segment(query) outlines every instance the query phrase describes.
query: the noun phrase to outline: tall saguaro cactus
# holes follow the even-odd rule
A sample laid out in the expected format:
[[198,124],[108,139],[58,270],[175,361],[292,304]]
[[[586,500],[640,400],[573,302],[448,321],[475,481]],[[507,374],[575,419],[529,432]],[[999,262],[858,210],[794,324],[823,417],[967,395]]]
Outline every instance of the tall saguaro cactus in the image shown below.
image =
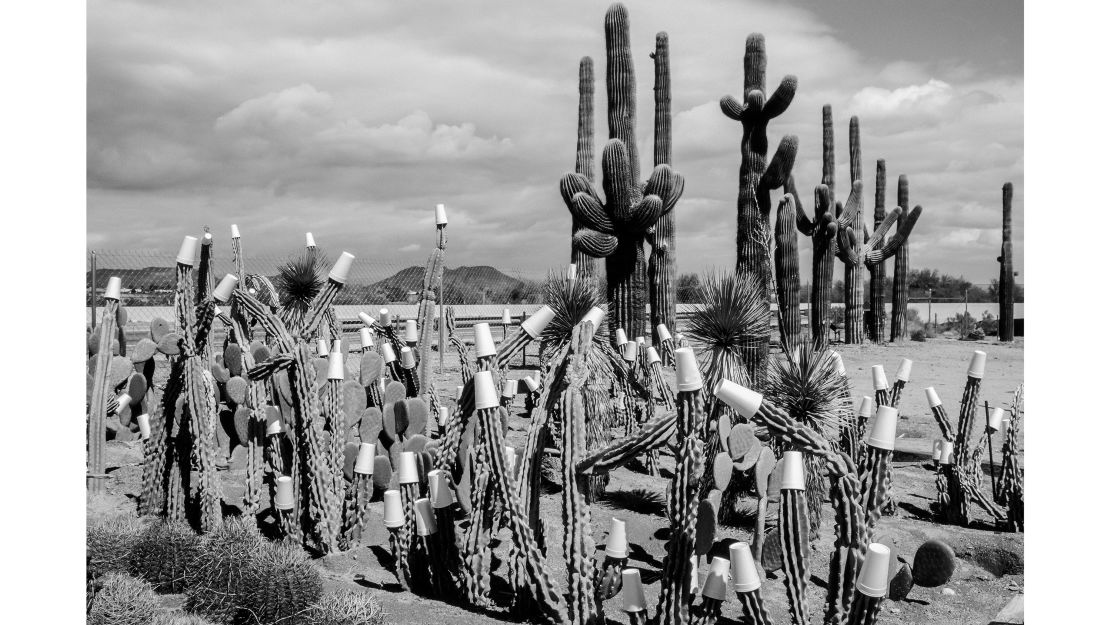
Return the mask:
[[[579,100],[575,172],[583,176],[590,182],[594,183],[594,122],[594,78],[593,61],[591,57],[585,56],[579,62]],[[595,259],[573,244],[573,237],[582,226],[575,217],[572,221],[572,241],[571,262],[576,265],[579,275],[590,276],[595,273]]]
[[1001,254],[998,258],[1000,265],[1000,273],[998,291],[1000,316],[998,328],[999,340],[1005,342],[1014,341],[1014,282],[1012,236],[1012,204],[1013,188],[1012,183],[1006,182],[1002,189],[1003,211],[1002,246]]
[[[857,241],[865,241],[865,231],[863,221],[863,197],[857,194],[856,199],[859,204],[859,211],[851,212],[845,208],[843,216],[847,224],[842,224],[838,236],[838,257],[844,264],[844,281],[845,321],[844,342],[851,344],[863,342],[863,267],[846,259],[846,236],[850,234]],[[855,182],[862,182],[862,163],[858,116],[851,116],[849,124],[849,163],[851,188],[855,191]],[[850,195],[848,202],[853,201]]]
[[[659,219],[655,226],[655,233],[651,240],[652,250],[649,262],[649,290],[651,325],[654,336],[653,343],[658,344],[660,340],[657,330],[660,323],[669,328],[675,327],[676,302],[675,298],[676,254],[675,219],[674,212],[668,212]],[[666,32],[659,32],[656,36],[655,50],[652,55],[655,69],[654,165],[671,165],[671,98],[669,52],[669,39]]]
[[602,153],[602,186],[605,193],[604,203],[589,179],[580,173],[565,174],[560,182],[560,192],[572,215],[582,225],[573,236],[574,247],[592,257],[606,259],[609,334],[621,327],[634,336],[645,336],[647,328],[646,304],[647,266],[644,250],[645,239],[653,232],[659,218],[672,210],[683,190],[683,179],[666,164],[657,165],[644,185],[639,182],[638,150],[635,139],[635,77],[632,63],[627,9],[619,2],[609,8],[605,18],[609,139]]
[[[886,277],[885,260],[869,267],[870,271],[870,302],[871,316],[868,328],[868,336],[871,341],[877,343],[885,343],[886,331],[885,290]],[[874,222],[873,227],[878,231],[885,217],[886,168],[885,159],[878,159],[876,167]],[[873,237],[879,239],[874,245],[879,248],[883,247],[883,238]]]
[[[908,239],[903,245],[899,247],[895,255],[894,274],[892,292],[892,312],[890,321],[891,341],[900,341],[905,339],[907,331],[906,323],[908,306],[908,276],[909,268]],[[897,204],[905,210],[909,206],[908,187],[908,178],[904,174],[899,176],[897,192]],[[904,213],[899,222],[899,230],[902,226],[902,219],[906,219]]]
[[780,201],[777,214],[775,229],[775,261],[776,283],[779,311],[778,315],[780,338],[783,348],[788,350],[797,345],[801,336],[800,297],[800,285],[796,223],[797,222],[794,198],[791,194],[787,194]]

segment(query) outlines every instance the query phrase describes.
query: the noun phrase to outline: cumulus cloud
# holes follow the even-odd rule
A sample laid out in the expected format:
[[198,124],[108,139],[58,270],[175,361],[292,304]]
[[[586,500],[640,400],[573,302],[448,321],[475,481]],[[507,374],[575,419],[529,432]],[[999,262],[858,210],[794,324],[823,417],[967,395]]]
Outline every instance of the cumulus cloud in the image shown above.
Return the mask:
[[939,115],[954,99],[952,86],[945,82],[934,78],[923,84],[906,86],[893,89],[886,89],[878,87],[865,87],[853,96],[849,107],[860,115],[880,117],[899,115]]

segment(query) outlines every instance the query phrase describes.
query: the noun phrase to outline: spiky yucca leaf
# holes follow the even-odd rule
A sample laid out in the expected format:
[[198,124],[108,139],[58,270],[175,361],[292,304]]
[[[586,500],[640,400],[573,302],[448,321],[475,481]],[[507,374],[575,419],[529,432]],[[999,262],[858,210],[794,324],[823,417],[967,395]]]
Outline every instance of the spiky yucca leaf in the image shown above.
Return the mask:
[[704,380],[704,388],[711,389],[724,378],[750,387],[750,377],[744,366],[744,355],[758,352],[761,339],[767,336],[770,319],[770,313],[761,290],[749,275],[739,276],[732,273],[709,273],[699,283],[698,300],[703,306],[692,314],[686,335],[697,353]]
[[[555,316],[542,333],[540,339],[545,346],[559,346],[570,340],[572,330],[589,310],[596,306],[606,310],[606,300],[596,280],[586,275],[570,281],[563,275],[553,272],[548,275],[543,287],[545,303],[554,310]],[[606,324],[602,324],[603,328],[595,328],[595,342],[606,342],[603,330]]]
[[322,253],[304,254],[291,259],[279,267],[275,282],[279,295],[282,321],[291,326],[296,326],[298,321],[306,314],[312,301],[325,285],[325,273],[328,267],[326,259]]
[[815,351],[807,345],[786,353],[784,358],[773,359],[769,371],[764,396],[801,423],[819,432],[831,442],[838,442],[840,429],[845,423],[844,419],[852,413],[851,399],[843,393],[844,376],[838,375],[836,361],[830,350]]

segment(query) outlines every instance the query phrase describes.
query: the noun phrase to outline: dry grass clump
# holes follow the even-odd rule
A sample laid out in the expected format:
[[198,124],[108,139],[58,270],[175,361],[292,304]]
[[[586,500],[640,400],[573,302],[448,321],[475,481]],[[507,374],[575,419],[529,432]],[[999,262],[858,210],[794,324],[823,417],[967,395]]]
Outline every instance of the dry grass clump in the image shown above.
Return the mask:
[[308,621],[316,625],[378,625],[384,622],[384,612],[380,604],[369,593],[349,590],[343,590],[328,593],[317,602],[308,612]]

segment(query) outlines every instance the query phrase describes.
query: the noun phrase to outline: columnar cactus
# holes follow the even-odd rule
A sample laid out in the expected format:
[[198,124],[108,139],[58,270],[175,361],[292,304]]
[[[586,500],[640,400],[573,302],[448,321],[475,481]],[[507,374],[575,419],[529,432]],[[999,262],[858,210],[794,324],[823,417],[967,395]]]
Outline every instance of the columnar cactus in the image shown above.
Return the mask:
[[802,451],[786,452],[779,510],[779,542],[783,557],[784,580],[792,622],[798,625],[807,625],[810,619],[806,601],[806,589],[809,579],[809,548],[810,538],[809,519],[805,494],[805,478]]
[[89,401],[87,430],[88,440],[88,464],[87,487],[92,494],[99,495],[105,492],[106,473],[104,456],[106,405],[110,391],[109,384],[109,370],[112,357],[111,342],[115,331],[120,295],[120,278],[111,277],[105,290],[105,298],[94,375],[93,390]]
[[775,280],[778,299],[778,321],[781,346],[787,351],[798,345],[801,337],[800,288],[796,223],[797,219],[793,196],[787,193],[779,202],[775,228]]
[[[654,344],[658,344],[663,338],[657,333],[660,324],[670,327],[675,326],[676,300],[675,282],[676,276],[676,258],[675,213],[671,211],[661,216],[655,226],[655,231],[651,239],[652,248],[648,269],[650,288],[650,313]],[[652,56],[655,70],[654,161],[655,166],[663,164],[672,165],[670,64],[669,59],[669,39],[666,32],[659,32],[656,36],[655,50]]]
[[1003,213],[1002,238],[1001,252],[998,261],[1000,265],[1000,273],[998,287],[999,309],[998,335],[1001,342],[1010,342],[1014,340],[1014,282],[1012,236],[1012,206],[1013,188],[1012,183],[1007,182],[1003,185],[1002,192]]
[[[907,334],[908,299],[909,247],[907,239],[897,250],[895,254],[894,273],[892,291],[892,311],[890,321],[891,341],[901,341],[905,339]],[[901,231],[904,222],[910,219],[910,215],[904,212],[909,208],[908,185],[908,177],[903,174],[898,177],[897,200],[897,205],[903,209],[903,213],[899,218],[898,230]],[[908,239],[909,232],[905,235]]]
[[683,179],[665,164],[656,166],[645,185],[640,184],[638,154],[635,138],[635,79],[631,56],[627,9],[617,2],[607,10],[605,22],[607,58],[606,82],[608,99],[609,139],[602,153],[602,182],[605,195],[604,203],[588,178],[580,173],[566,174],[560,182],[561,195],[572,214],[582,226],[574,235],[574,247],[595,258],[605,257],[610,331],[623,327],[635,336],[646,334],[646,260],[644,256],[644,242],[660,217],[672,210],[682,192]]
[[855,584],[855,592],[846,625],[873,625],[877,623],[884,598],[887,594],[889,561],[891,557],[890,550],[885,546],[877,543],[873,543],[868,546],[866,558],[861,568],[859,577]]
[[1024,468],[1019,466],[1017,461],[1018,439],[1023,411],[1023,401],[1024,389],[1022,384],[1014,393],[1014,399],[1010,414],[1010,420],[1002,450],[1003,457],[998,502],[1008,507],[1007,516],[1011,531],[1024,531]]
[[[584,176],[591,184],[595,180],[594,165],[594,70],[592,57],[586,56],[579,61],[579,98],[575,173]],[[576,266],[576,270],[583,278],[595,275],[596,259],[583,251],[574,242],[574,236],[582,226],[572,214],[572,231],[571,262]]]
[[[870,305],[871,315],[867,330],[869,340],[875,343],[886,343],[886,325],[885,296],[886,274],[884,261],[869,266],[870,280]],[[885,218],[886,167],[884,159],[878,159],[876,166],[875,201],[873,228],[878,232]],[[873,234],[873,239],[878,239],[872,246],[881,249],[884,245],[883,238]]]
[[[436,287],[442,280],[445,258],[447,238],[446,234],[447,220],[445,207],[441,204],[436,207],[436,222],[437,244],[429,258],[424,274],[421,299],[418,309],[417,321],[419,325],[418,362],[419,369],[414,376],[423,385],[419,390],[426,403],[432,404],[435,396],[431,373],[431,347],[437,307]],[[429,436],[435,426],[435,419],[428,419],[428,432]]]

